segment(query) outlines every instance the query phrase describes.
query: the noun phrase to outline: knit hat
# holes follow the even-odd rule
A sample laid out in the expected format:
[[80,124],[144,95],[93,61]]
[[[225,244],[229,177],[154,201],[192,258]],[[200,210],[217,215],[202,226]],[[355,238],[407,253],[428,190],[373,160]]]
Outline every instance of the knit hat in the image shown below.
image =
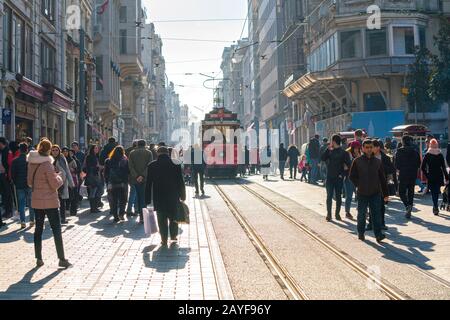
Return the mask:
[[429,144],[429,148],[432,149],[437,149],[439,148],[439,144],[437,140],[436,139],[432,139]]

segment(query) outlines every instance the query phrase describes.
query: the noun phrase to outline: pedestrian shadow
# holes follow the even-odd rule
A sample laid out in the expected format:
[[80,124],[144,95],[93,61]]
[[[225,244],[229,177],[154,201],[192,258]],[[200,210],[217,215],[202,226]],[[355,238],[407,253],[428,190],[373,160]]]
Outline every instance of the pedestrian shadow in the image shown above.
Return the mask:
[[143,252],[143,260],[146,268],[156,269],[155,270],[160,273],[164,273],[168,272],[172,270],[180,270],[185,268],[190,258],[189,255],[192,249],[188,248],[181,248],[176,244],[172,244],[168,247],[164,246],[159,247],[157,251],[151,252]]
[[[383,242],[381,245],[370,241],[364,242],[383,254],[383,257],[392,261],[404,264],[413,264],[424,270],[435,269],[427,264],[431,260],[421,252],[432,252],[435,245],[433,242],[427,241],[421,241],[411,237],[402,235],[396,227],[390,227],[385,233],[388,239],[398,246],[393,245]],[[356,237],[357,233],[356,225],[343,220],[340,224],[333,221],[332,223],[339,227],[343,228],[347,230]]]
[[96,219],[96,221],[90,224],[91,227],[97,229],[96,234],[108,238],[115,238],[120,236],[131,239],[135,240],[139,240],[147,237],[145,234],[144,227],[142,224],[138,224],[135,218],[117,223],[113,222],[113,218],[109,213],[100,219]]
[[[0,243],[10,243],[19,241],[23,240],[27,243],[34,243],[34,228],[29,227],[25,229],[15,229],[8,233],[4,233],[0,235]],[[52,238],[53,234],[50,225],[47,220],[44,225],[44,230],[42,236],[42,241]],[[8,232],[9,229],[3,230]]]
[[64,270],[61,269],[57,270],[43,278],[35,282],[31,282],[33,275],[40,269],[36,267],[25,274],[21,280],[14,284],[10,285],[6,291],[0,293],[0,300],[30,300],[39,296],[33,294],[41,289],[49,282]]

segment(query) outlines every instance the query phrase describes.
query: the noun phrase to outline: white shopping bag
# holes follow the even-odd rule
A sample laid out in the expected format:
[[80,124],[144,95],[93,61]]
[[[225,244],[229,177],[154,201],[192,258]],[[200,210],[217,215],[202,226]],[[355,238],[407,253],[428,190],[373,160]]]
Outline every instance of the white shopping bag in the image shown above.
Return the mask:
[[145,234],[149,237],[153,234],[157,233],[158,231],[155,214],[153,207],[149,207],[151,208],[144,208],[143,210],[144,226]]
[[84,198],[88,198],[88,191],[87,187],[84,182],[80,185],[80,188],[79,195]]

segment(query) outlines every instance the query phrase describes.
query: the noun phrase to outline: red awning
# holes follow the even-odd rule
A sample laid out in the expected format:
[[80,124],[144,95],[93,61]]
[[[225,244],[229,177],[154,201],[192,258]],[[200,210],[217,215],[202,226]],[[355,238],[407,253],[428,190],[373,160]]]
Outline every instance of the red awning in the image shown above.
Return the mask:
[[73,100],[56,90],[54,90],[53,93],[53,97],[52,102],[57,105],[63,108],[71,110],[74,102]]
[[21,77],[20,82],[20,92],[35,98],[40,101],[43,102],[45,101],[45,93],[46,89],[42,86],[30,80],[25,77]]

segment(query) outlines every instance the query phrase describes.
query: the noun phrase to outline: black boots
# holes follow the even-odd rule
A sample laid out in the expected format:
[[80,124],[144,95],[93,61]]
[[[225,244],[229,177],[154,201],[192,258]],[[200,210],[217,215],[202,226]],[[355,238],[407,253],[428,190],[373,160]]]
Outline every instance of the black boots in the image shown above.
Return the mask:
[[97,204],[97,200],[95,199],[89,199],[90,207],[90,212],[93,213],[99,213],[100,211],[98,209]]

